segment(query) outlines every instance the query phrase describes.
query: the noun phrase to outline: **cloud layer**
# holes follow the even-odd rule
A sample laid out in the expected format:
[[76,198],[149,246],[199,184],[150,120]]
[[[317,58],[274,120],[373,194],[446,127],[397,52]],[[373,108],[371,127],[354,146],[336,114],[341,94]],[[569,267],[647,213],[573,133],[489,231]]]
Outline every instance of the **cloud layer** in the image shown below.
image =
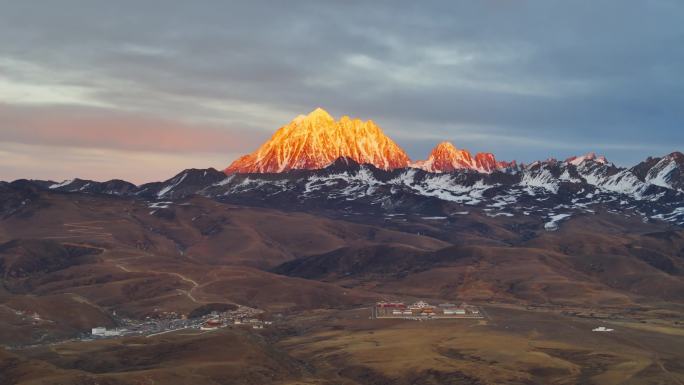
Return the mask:
[[[556,1],[342,2],[246,2],[239,4],[217,1],[171,3],[164,1],[67,1],[51,4],[36,1],[6,2],[0,14],[0,138],[6,163],[9,152],[46,160],[40,173],[29,167],[1,168],[0,180],[20,176],[61,178],[87,174],[99,179],[115,177],[143,180],[158,180],[183,167],[182,161],[192,159],[193,166],[225,167],[236,155],[249,151],[294,116],[321,105],[337,116],[344,114],[374,119],[415,158],[422,158],[438,140],[451,139],[458,147],[494,152],[500,158],[527,161],[554,156],[560,158],[581,152],[598,151],[619,163],[632,165],[648,155],[659,155],[684,148],[684,96],[683,3],[676,1],[641,2],[633,1],[568,2]],[[123,166],[104,170],[93,155],[71,169],[60,164],[66,155],[85,152],[135,160],[137,171]]]

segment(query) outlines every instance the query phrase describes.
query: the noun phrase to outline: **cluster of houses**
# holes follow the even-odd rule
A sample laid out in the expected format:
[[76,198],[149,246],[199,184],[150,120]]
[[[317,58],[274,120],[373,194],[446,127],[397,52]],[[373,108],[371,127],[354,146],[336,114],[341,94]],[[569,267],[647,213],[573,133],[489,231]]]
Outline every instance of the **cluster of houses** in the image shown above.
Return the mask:
[[94,337],[110,337],[121,336],[124,332],[128,331],[125,329],[121,329],[117,328],[113,329],[108,329],[105,327],[96,327],[91,329],[91,335]]
[[179,314],[172,312],[157,313],[157,317],[146,317],[144,321],[118,317],[113,313],[121,327],[109,329],[102,326],[92,328],[90,335],[84,335],[83,339],[120,337],[129,336],[153,335],[176,330],[187,329],[213,330],[234,325],[238,327],[248,327],[254,329],[262,329],[273,322],[263,320],[262,310],[252,308],[240,305],[237,310],[222,311],[213,311],[199,317],[188,318],[185,314]]
[[402,302],[378,302],[375,307],[374,314],[376,318],[413,318],[417,317],[438,318],[481,318],[479,308],[465,304],[458,305],[450,303],[444,303],[437,305],[432,305],[424,301],[418,301],[412,304],[407,305]]
[[4,306],[8,309],[14,312],[18,316],[25,320],[29,321],[34,324],[38,324],[44,322],[54,322],[49,320],[43,319],[38,312],[31,310],[21,310],[13,309],[7,306]]
[[232,325],[239,326],[251,327],[253,329],[263,329],[264,327],[273,323],[270,321],[266,321],[256,318],[241,319],[237,318],[231,319],[224,318],[217,316],[208,319],[201,325],[200,330],[212,330]]

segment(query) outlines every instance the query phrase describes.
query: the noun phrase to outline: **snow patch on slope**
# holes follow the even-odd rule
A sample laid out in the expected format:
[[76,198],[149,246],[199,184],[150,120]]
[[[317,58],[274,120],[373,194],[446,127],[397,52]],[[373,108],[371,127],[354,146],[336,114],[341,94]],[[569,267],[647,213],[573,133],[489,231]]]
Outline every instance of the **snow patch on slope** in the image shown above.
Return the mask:
[[161,198],[171,191],[176,187],[186,178],[187,174],[188,173],[184,173],[179,177],[178,177],[171,181],[173,184],[166,187],[162,189],[158,192],[157,196]]
[[526,170],[523,175],[520,185],[524,186],[541,188],[557,194],[559,186],[557,180],[546,168],[540,168],[535,170]]
[[68,179],[70,180],[66,180],[60,183],[52,184],[54,185],[49,186],[49,189],[55,189],[67,186],[71,184],[76,180],[73,179]]
[[[646,178],[646,181],[652,184],[663,187],[672,189],[671,180],[673,171],[678,168],[674,161],[671,161],[665,157],[664,159],[657,163],[649,172]],[[667,164],[661,164],[665,162]]]
[[566,218],[571,217],[571,214],[552,214],[548,216],[549,221],[544,224],[544,228],[549,231],[554,231],[558,229],[559,227],[559,222]]

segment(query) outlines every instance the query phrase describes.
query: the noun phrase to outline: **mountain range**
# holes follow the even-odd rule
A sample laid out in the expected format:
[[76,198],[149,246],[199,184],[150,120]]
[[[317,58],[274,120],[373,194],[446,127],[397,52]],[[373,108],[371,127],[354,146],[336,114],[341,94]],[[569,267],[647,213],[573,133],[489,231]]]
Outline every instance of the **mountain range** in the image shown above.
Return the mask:
[[356,212],[390,215],[413,213],[447,219],[475,209],[489,216],[530,216],[538,219],[540,228],[555,230],[562,221],[577,215],[589,215],[597,211],[606,211],[619,215],[640,217],[644,221],[664,221],[684,226],[684,154],[676,152],[660,157],[651,157],[630,168],[618,167],[603,157],[591,153],[561,161],[553,159],[524,164],[497,161],[493,154],[479,152],[475,156],[446,142],[439,143],[425,161],[411,162],[406,153],[373,122],[343,117],[337,122],[325,111],[319,108],[305,116],[301,115],[280,129],[255,152],[237,159],[223,172],[211,168],[186,170],[166,181],[137,185],[121,180],[102,182],[78,179],[60,182],[19,180],[4,186],[28,185],[53,191],[104,194],[142,198],[152,201],[181,199],[195,194],[226,202],[306,211],[316,208],[352,214]]
[[448,142],[442,142],[433,149],[427,160],[412,163],[406,153],[371,120],[363,121],[343,116],[338,122],[326,111],[321,108],[317,108],[307,115],[299,115],[288,124],[278,129],[273,136],[253,153],[240,157],[224,170],[227,174],[240,173],[276,173],[299,169],[322,169],[342,156],[361,164],[368,164],[383,170],[390,170],[409,167],[419,168],[432,172],[449,172],[459,169],[471,169],[483,172],[490,172],[516,164],[497,161],[492,153],[478,153],[474,157],[466,150],[459,150]]

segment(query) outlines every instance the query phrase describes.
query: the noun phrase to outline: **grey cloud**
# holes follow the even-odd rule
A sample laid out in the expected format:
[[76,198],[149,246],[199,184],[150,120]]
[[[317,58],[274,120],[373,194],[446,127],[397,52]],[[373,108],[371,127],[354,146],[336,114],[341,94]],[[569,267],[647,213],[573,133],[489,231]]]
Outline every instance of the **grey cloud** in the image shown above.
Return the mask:
[[[492,151],[500,157],[530,161],[545,156],[604,149],[608,157],[629,165],[656,151],[667,152],[683,148],[684,81],[680,75],[684,62],[683,4],[675,1],[644,2],[628,1],[569,2],[555,1],[490,1],[372,2],[201,2],[65,1],[52,5],[32,1],[7,2],[0,17],[0,55],[75,74],[61,81],[91,88],[93,97],[117,111],[194,124],[207,124],[257,140],[266,139],[280,123],[320,105],[337,115],[348,114],[376,120],[416,158],[423,157],[434,137],[452,139],[480,151]],[[523,138],[515,143],[505,138]]]

